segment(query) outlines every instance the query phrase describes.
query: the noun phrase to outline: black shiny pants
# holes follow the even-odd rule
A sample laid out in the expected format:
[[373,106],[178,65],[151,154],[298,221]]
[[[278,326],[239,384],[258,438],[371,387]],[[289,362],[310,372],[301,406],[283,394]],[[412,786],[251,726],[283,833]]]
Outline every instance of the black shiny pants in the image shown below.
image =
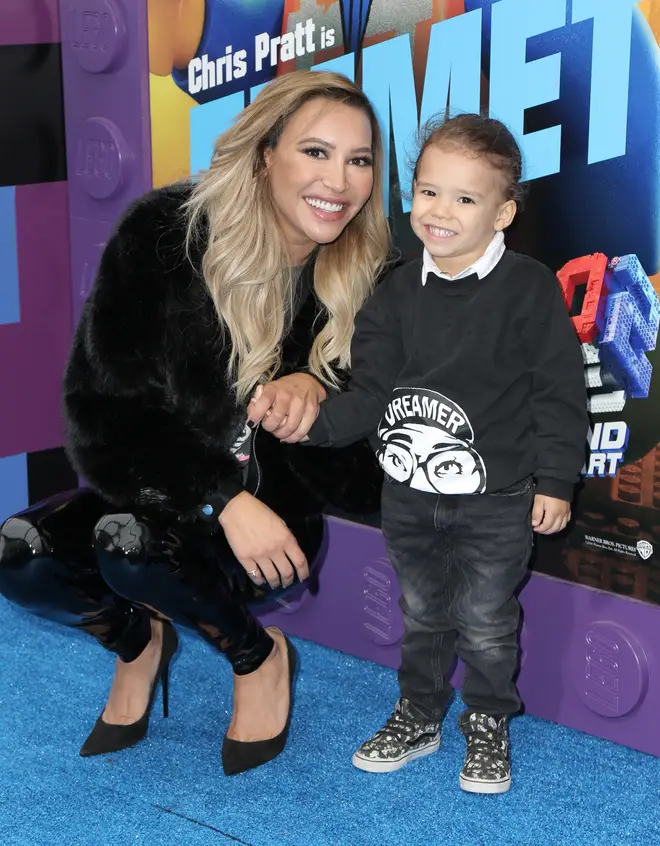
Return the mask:
[[[108,505],[93,492],[83,489],[48,499],[7,520],[0,530],[0,595],[36,615],[91,634],[103,646],[128,663],[138,657],[150,640],[151,618],[155,613],[196,631],[226,656],[236,674],[246,674],[256,670],[270,653],[273,641],[249,609],[249,604],[269,597],[273,592],[253,584],[233,554],[221,529],[199,522],[162,521],[130,513],[108,513]],[[317,516],[300,520],[296,526],[290,525],[310,563],[321,547],[324,521]]]

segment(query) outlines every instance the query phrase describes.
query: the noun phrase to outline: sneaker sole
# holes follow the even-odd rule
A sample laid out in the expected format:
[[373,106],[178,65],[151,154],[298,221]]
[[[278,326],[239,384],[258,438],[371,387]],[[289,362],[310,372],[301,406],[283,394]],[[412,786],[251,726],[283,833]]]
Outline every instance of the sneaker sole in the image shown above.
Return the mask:
[[390,772],[397,771],[409,763],[421,757],[432,754],[438,750],[440,745],[440,738],[438,740],[421,749],[412,751],[401,758],[394,761],[390,760],[385,761],[381,761],[363,758],[356,753],[353,755],[352,764],[357,768],[364,771],[373,773]]
[[459,775],[459,784],[461,789],[467,792],[485,794],[501,794],[507,792],[511,786],[511,777],[498,781],[473,780],[465,778],[463,775]]

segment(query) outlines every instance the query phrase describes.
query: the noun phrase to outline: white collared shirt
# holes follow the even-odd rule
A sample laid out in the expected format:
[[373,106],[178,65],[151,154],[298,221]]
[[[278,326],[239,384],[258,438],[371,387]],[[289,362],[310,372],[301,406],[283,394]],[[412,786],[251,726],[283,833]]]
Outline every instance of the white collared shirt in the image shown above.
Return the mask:
[[463,271],[453,276],[443,272],[438,268],[433,258],[426,248],[424,249],[422,271],[422,285],[425,286],[428,273],[432,273],[441,278],[453,281],[475,274],[481,279],[488,275],[500,261],[506,249],[504,236],[503,232],[497,232],[481,257]]

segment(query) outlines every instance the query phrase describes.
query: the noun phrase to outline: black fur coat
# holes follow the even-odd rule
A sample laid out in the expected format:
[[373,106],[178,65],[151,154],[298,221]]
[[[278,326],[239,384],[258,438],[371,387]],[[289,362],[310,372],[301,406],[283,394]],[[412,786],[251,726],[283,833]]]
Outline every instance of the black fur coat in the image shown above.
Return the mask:
[[[180,207],[190,188],[176,185],[150,193],[136,202],[122,219],[104,252],[97,280],[85,306],[75,336],[64,382],[64,407],[70,458],[85,480],[113,505],[187,514],[217,491],[238,491],[243,477],[230,448],[247,415],[244,407],[238,407],[226,378],[227,350],[211,299],[198,272],[202,253],[192,255],[193,266],[184,253],[185,224]],[[260,428],[254,440],[262,477],[258,496],[278,513],[303,515],[322,510],[327,505],[359,515],[378,510],[381,474],[367,441],[336,450],[282,444]],[[313,339],[324,323],[321,307],[310,286],[284,345],[280,375],[305,369]]]

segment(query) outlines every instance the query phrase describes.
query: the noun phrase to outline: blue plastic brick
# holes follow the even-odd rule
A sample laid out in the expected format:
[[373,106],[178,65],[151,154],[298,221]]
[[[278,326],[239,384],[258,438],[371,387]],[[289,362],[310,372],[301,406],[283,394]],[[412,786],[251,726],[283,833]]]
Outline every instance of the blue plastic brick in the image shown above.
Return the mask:
[[625,290],[631,293],[649,329],[651,337],[649,341],[652,345],[645,349],[650,350],[655,349],[660,321],[660,299],[651,282],[641,265],[636,255],[630,254],[619,258],[612,268],[612,276],[610,283],[612,292]]
[[655,349],[660,325],[660,300],[636,255],[627,255],[612,262],[611,274],[608,280],[610,292],[608,297],[604,323],[599,344],[601,357],[605,369],[627,392],[631,398],[648,398],[652,373],[652,367],[645,353]]
[[618,382],[622,382],[630,398],[644,398],[649,395],[652,367],[645,353],[649,332],[641,313],[631,293],[626,291],[610,295],[608,302],[605,331],[600,346],[601,356],[605,367]]

